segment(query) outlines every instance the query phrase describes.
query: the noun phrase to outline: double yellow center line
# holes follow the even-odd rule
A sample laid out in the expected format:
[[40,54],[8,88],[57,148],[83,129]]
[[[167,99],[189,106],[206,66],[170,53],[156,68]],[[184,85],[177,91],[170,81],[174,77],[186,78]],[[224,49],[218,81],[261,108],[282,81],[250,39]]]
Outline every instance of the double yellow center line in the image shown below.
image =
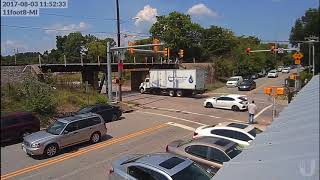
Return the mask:
[[49,165],[57,163],[71,158],[76,157],[94,150],[96,150],[100,148],[112,145],[138,136],[143,134],[157,130],[165,127],[169,125],[165,123],[166,124],[160,124],[160,125],[149,128],[133,133],[129,134],[125,136],[113,139],[112,140],[97,144],[93,146],[88,147],[74,153],[62,156],[45,162],[35,165],[28,167],[9,173],[2,176],[1,177],[2,180],[8,179],[25,173],[39,169],[43,167],[49,166]]

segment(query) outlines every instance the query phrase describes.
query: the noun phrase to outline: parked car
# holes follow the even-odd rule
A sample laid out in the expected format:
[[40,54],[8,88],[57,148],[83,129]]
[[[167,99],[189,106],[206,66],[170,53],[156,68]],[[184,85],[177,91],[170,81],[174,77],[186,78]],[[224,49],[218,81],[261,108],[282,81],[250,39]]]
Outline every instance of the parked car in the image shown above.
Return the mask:
[[174,141],[170,143],[166,146],[166,151],[172,153],[182,156],[186,157],[196,162],[201,165],[206,169],[209,169],[214,172],[217,172],[219,168],[221,168],[224,162],[226,162],[230,160],[242,152],[243,146],[241,146],[236,143],[229,140],[220,138],[212,137],[200,137],[200,138],[188,140],[187,141],[179,140]]
[[255,74],[251,75],[251,79],[258,79],[259,77],[258,73],[253,73]]
[[243,80],[242,76],[235,76],[230,78],[229,78],[227,82],[226,81],[226,86],[229,87],[237,87]]
[[179,156],[174,155],[169,153],[152,153],[154,154],[140,155],[127,155],[120,158],[112,163],[112,167],[109,172],[109,176],[108,179],[113,180],[209,180],[213,175],[205,171],[201,166],[189,159]]
[[258,76],[259,78],[264,77],[267,75],[266,70],[263,69],[262,71],[258,72]]
[[195,130],[193,138],[197,138],[201,137],[206,136],[221,138],[229,140],[239,144],[247,146],[254,139],[255,139],[256,135],[262,132],[260,129],[256,128],[252,125],[230,122],[223,122],[225,123],[220,123],[216,125],[202,126],[198,128]]
[[282,73],[289,73],[290,71],[290,69],[288,68],[283,68],[282,71]]
[[280,72],[281,72],[284,67],[282,66],[278,66],[277,71]]
[[43,155],[47,157],[51,157],[57,154],[58,151],[66,147],[81,143],[83,142],[90,141],[93,143],[98,143],[101,139],[101,137],[105,135],[107,131],[107,129],[101,116],[97,114],[91,113],[81,114],[63,118],[58,119],[51,125],[45,130],[34,133],[25,137],[22,146],[23,151],[30,155]]
[[12,113],[1,116],[1,142],[6,142],[12,140],[16,140],[21,139],[31,133],[36,132],[40,130],[40,122],[38,118],[33,114],[28,112],[18,112],[16,113]]
[[100,115],[101,115],[105,122],[105,123],[118,120],[121,117],[122,113],[121,109],[119,107],[105,104],[95,104],[97,105],[93,105],[85,107],[77,112],[78,114],[82,114],[91,112],[92,113],[96,113]]
[[248,100],[245,95],[230,94],[229,95],[225,95],[218,97],[212,97],[205,100],[203,105],[207,108],[217,108],[230,109],[234,111],[246,110],[248,106]]
[[256,88],[256,82],[251,79],[246,79],[248,80],[244,80],[238,87],[239,92],[240,91],[245,90],[249,90],[249,91]]
[[269,78],[273,77],[274,78],[278,77],[278,75],[277,70],[270,70],[267,76]]

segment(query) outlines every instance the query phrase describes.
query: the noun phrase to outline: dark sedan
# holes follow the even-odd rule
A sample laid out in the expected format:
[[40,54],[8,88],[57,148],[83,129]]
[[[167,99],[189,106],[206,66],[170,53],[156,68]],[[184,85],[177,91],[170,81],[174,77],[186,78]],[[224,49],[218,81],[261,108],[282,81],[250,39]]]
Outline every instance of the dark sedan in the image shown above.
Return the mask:
[[251,79],[246,79],[248,80],[244,80],[238,87],[239,92],[240,91],[245,90],[249,91],[256,88],[256,82]]
[[78,114],[89,113],[89,112],[94,113],[101,115],[105,122],[105,123],[115,121],[119,119],[121,117],[122,113],[121,109],[119,107],[105,104],[98,104],[94,105],[88,106],[82,109],[77,112]]

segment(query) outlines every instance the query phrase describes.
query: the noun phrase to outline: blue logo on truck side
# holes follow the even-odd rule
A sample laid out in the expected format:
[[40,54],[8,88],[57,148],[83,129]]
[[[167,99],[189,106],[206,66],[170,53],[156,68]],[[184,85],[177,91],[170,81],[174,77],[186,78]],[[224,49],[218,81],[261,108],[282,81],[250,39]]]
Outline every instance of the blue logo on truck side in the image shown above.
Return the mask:
[[190,74],[189,80],[188,78],[189,83],[193,83],[193,79],[191,75]]

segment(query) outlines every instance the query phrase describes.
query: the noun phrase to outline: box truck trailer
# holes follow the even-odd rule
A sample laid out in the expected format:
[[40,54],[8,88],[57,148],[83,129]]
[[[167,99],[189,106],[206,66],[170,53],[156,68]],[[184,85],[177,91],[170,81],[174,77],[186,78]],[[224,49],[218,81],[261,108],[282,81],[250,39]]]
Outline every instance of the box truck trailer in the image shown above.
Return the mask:
[[153,69],[149,71],[149,78],[146,78],[144,82],[141,83],[139,88],[141,93],[146,93],[146,92],[154,94],[168,94],[171,96],[176,96],[180,97],[184,96],[188,96],[196,94],[202,94],[205,90],[205,75],[203,70],[199,70],[193,69],[194,70],[178,69]]

